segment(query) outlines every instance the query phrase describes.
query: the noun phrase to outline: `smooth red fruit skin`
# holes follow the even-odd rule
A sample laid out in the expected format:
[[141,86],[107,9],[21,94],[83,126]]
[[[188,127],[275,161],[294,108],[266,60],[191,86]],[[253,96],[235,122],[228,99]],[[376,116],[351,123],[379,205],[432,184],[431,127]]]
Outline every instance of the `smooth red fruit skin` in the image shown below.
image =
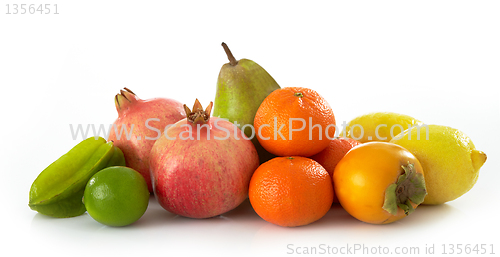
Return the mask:
[[[257,152],[252,142],[246,139],[244,134],[232,123],[212,116],[206,125],[210,126],[210,137],[207,141],[207,128],[202,128],[197,139],[196,125],[188,124],[187,120],[183,119],[167,130],[166,135],[177,140],[168,140],[165,135],[158,139],[152,149],[150,159],[150,166],[153,182],[155,197],[163,208],[172,213],[190,218],[208,218],[222,214],[235,208],[248,197],[248,190],[251,177],[259,165],[259,160]],[[193,126],[192,133],[194,140],[181,140],[180,136],[187,137],[187,132],[181,133],[188,130],[187,126]],[[224,140],[218,140],[214,137],[224,138],[228,134],[214,125],[217,120],[217,126],[228,130],[231,136]],[[234,138],[236,127],[238,139]]]
[[[123,152],[127,166],[139,172],[145,179],[148,185],[149,192],[153,192],[151,178],[149,168],[149,157],[150,151],[157,138],[159,138],[166,126],[170,124],[174,124],[185,117],[185,113],[183,108],[183,104],[175,100],[163,98],[155,98],[147,100],[141,100],[136,96],[127,92],[123,92],[127,99],[122,99],[120,106],[117,105],[118,117],[114,123],[119,134],[124,124],[129,132],[130,132],[133,123],[133,134],[128,140],[124,131],[118,140],[114,127],[112,128],[109,136],[108,141],[113,141],[115,146],[119,147]],[[147,123],[150,128],[146,127],[146,121],[151,118],[155,118],[160,120],[151,120]]]

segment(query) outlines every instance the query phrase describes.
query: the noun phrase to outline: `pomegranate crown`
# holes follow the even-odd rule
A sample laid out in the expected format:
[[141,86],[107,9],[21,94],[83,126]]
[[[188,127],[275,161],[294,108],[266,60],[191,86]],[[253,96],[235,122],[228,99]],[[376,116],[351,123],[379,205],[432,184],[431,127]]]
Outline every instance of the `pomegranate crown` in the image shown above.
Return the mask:
[[209,121],[212,107],[214,102],[210,102],[210,103],[204,111],[203,108],[201,104],[198,99],[196,99],[194,104],[192,110],[188,108],[186,104],[184,104],[184,108],[188,122],[195,124],[202,123],[200,124],[206,123]]
[[118,112],[128,109],[129,105],[136,102],[140,100],[136,95],[136,94],[129,89],[125,87],[123,90],[120,90],[120,93],[115,96],[115,105]]

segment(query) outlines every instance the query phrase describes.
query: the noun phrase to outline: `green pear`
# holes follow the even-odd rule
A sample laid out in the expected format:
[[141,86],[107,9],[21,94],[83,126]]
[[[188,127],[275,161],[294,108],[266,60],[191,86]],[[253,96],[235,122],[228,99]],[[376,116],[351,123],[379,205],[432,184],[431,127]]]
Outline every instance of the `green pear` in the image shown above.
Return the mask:
[[221,69],[218,77],[215,101],[214,102],[214,116],[227,119],[232,123],[237,122],[247,137],[251,138],[258,152],[260,161],[262,163],[275,157],[264,149],[257,140],[256,131],[252,129],[253,127],[255,115],[260,105],[269,94],[280,87],[268,72],[254,61],[246,59],[236,60],[226,44],[221,43],[229,59],[229,63],[224,64]]

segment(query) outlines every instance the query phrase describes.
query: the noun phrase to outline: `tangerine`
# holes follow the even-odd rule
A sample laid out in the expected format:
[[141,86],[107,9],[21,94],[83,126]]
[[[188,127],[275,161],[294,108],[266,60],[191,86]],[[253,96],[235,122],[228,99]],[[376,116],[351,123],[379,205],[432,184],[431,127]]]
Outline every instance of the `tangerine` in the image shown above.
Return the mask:
[[[349,150],[356,146],[361,144],[360,142],[351,138],[337,137],[332,140],[326,148],[317,154],[312,156],[311,158],[321,164],[326,170],[333,179],[333,173],[337,165],[340,161],[346,154]],[[335,195],[333,202],[340,203]]]
[[314,160],[321,164],[327,171],[329,175],[333,177],[333,172],[335,168],[338,163],[345,155],[349,150],[358,145],[361,144],[359,141],[349,138],[337,137],[332,140],[326,148],[317,154],[311,157]]
[[254,126],[260,144],[268,151],[279,156],[300,156],[309,157],[325,149],[335,134],[335,119],[333,111],[325,99],[315,91],[311,89],[299,87],[287,87],[274,91],[266,97],[258,109],[254,121]]
[[309,158],[295,156],[291,157],[277,157],[260,165],[254,173],[250,182],[249,191],[249,199],[252,206],[258,215],[265,220],[269,222],[280,226],[291,227],[306,225],[318,220],[324,216],[331,207],[334,195],[332,180],[325,169],[317,162]]

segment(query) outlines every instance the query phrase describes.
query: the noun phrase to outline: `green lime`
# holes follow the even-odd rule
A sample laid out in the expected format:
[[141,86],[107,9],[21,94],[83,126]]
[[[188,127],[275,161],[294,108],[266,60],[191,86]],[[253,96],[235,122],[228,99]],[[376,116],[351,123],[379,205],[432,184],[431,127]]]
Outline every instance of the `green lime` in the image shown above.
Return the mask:
[[84,193],[84,203],[88,213],[92,218],[101,223],[110,226],[125,226],[133,223],[143,216],[148,206],[149,200],[149,191],[145,180],[140,173],[130,168],[119,166],[114,166],[102,170],[96,173],[87,183]]

